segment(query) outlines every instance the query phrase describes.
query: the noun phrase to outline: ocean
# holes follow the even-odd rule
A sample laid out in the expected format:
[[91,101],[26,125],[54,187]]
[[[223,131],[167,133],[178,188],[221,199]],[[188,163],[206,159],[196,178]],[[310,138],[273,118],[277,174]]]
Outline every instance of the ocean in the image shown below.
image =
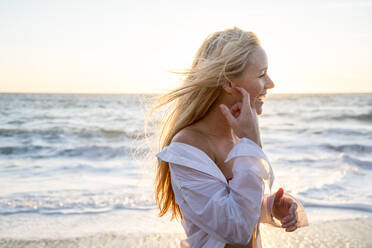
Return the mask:
[[[0,94],[0,238],[23,239],[82,237],[93,235],[128,235],[134,243],[138,242],[137,236],[158,233],[183,234],[183,228],[176,221],[169,222],[169,216],[158,218],[152,186],[154,166],[150,152],[157,145],[152,136],[157,131],[149,125],[149,139],[144,136],[144,122],[152,95],[117,94]],[[273,190],[281,187],[303,203],[311,221],[318,221],[326,219],[355,218],[372,215],[372,94],[268,94],[263,107],[263,114],[259,118],[263,148],[270,160],[276,177]]]

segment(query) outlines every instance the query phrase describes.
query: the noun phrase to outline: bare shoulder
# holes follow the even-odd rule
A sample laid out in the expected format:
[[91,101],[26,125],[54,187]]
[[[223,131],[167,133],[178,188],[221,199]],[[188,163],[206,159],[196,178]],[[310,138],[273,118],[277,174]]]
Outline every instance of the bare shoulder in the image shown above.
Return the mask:
[[207,137],[201,132],[193,128],[185,127],[187,128],[185,128],[181,130],[173,137],[172,142],[178,142],[190,145],[195,147],[203,151],[214,161],[215,157],[212,152],[214,150],[210,149],[211,145]]

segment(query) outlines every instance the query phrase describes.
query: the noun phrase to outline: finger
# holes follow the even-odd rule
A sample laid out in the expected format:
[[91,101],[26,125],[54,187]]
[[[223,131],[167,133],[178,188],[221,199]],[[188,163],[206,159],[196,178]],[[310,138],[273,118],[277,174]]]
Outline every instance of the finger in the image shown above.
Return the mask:
[[278,188],[280,189],[276,192],[274,200],[274,204],[278,204],[280,203],[280,199],[281,199],[284,193],[284,192],[283,188]]
[[235,118],[237,118],[240,114],[240,108],[238,103],[234,104],[230,109],[230,111]]
[[242,94],[242,104],[244,109],[244,106],[248,106],[251,107],[250,104],[249,97],[250,99],[249,94],[245,89],[238,87],[235,88]]
[[241,102],[237,102],[239,103],[235,103],[230,109],[231,112],[234,117],[237,118],[240,116],[241,110]]
[[232,111],[236,111],[240,109],[240,106],[238,106],[242,104],[239,102],[235,103],[230,109]]
[[292,232],[296,230],[297,228],[297,226],[292,226],[287,228],[286,227],[286,232]]
[[295,216],[296,215],[291,214],[289,215],[288,215],[281,220],[282,223],[286,223],[293,219]]
[[284,223],[282,226],[283,228],[287,228],[296,224],[297,222],[297,217],[296,216],[288,222]]
[[239,87],[234,87],[242,94],[243,98],[243,102],[242,100],[243,104],[242,109],[245,109],[245,106],[249,107],[248,110],[252,109],[251,108],[250,101],[249,102],[250,97],[249,93],[244,89]]
[[292,214],[296,212],[297,208],[297,204],[293,201],[289,209],[289,213],[293,213]]
[[221,104],[220,106],[219,104],[222,114],[224,115],[228,122],[231,127],[235,126],[236,119],[234,117],[231,113],[227,106],[223,104]]
[[236,119],[237,118],[239,117],[241,112],[240,111],[239,109],[238,111],[234,112],[233,115]]

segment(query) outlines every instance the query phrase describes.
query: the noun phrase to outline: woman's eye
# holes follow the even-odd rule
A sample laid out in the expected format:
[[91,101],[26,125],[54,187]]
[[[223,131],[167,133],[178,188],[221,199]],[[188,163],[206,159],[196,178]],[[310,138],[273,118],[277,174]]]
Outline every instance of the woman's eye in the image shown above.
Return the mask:
[[260,78],[264,77],[266,74],[265,72],[264,74],[263,74],[260,76],[258,77]]

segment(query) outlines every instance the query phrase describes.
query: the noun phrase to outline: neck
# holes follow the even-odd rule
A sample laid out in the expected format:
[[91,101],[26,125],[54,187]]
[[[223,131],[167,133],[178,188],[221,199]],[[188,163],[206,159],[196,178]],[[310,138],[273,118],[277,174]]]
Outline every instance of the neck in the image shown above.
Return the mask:
[[220,104],[223,103],[230,108],[230,104],[220,99],[217,99],[216,101],[211,107],[207,114],[199,123],[201,126],[203,130],[203,132],[207,134],[220,139],[224,139],[231,140],[235,141],[237,138],[233,132],[228,122],[222,113],[219,107]]

